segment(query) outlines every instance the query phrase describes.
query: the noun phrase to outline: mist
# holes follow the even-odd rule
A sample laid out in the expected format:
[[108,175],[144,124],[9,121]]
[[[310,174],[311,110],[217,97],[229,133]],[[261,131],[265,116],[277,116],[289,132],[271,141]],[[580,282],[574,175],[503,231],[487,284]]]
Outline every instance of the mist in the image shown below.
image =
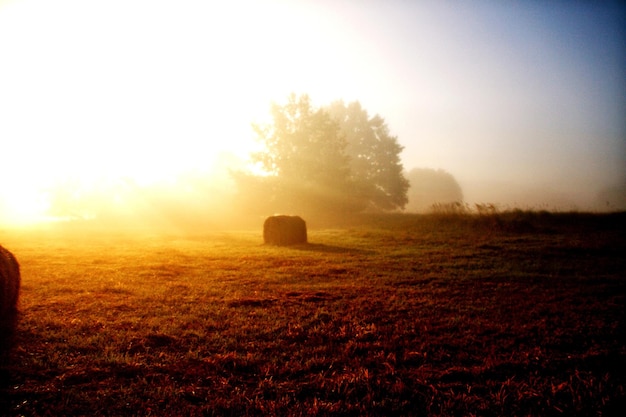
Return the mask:
[[245,224],[249,210],[237,195],[230,173],[244,166],[249,153],[256,151],[251,123],[267,120],[269,104],[293,92],[309,94],[316,104],[359,101],[369,113],[382,116],[403,149],[400,157],[405,172],[415,168],[442,170],[453,176],[466,203],[494,204],[502,208],[593,211],[626,211],[626,49],[624,45],[626,9],[620,2],[531,2],[341,1],[238,1],[229,3],[124,1],[99,2],[15,0],[0,3],[0,118],[1,162],[0,222],[5,225],[107,221],[110,225],[152,223],[166,227],[194,228],[194,222],[213,227]]
[[71,181],[60,183],[46,191],[46,221],[34,225],[34,227],[45,227],[80,228],[107,231],[150,231],[180,233],[200,233],[211,230],[234,230],[255,227],[263,219],[251,218],[246,211],[236,200],[237,193],[232,179],[228,176],[228,172],[204,174],[190,172],[178,176],[170,180],[143,184],[129,178],[91,182],[85,184],[78,181]]

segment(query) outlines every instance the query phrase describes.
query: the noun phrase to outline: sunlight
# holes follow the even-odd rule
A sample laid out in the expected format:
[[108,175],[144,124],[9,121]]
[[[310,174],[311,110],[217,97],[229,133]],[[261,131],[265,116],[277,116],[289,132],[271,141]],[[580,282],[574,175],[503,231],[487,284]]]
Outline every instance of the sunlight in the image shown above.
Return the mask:
[[[0,190],[0,206],[22,218],[42,209],[39,195],[55,185],[78,179],[83,183],[123,179],[145,186],[172,181],[188,172],[224,173],[241,166],[255,145],[250,123],[264,121],[271,102],[282,103],[289,94],[308,94],[315,105],[325,105],[335,100],[359,101],[369,113],[382,116],[404,149],[401,157],[405,168],[440,168],[453,172],[462,185],[497,180],[533,188],[538,182],[568,194],[570,200],[588,200],[579,190],[588,188],[590,196],[624,182],[623,84],[619,17],[622,9],[610,7],[565,6],[555,8],[540,4],[504,6],[453,7],[426,2],[332,2],[328,1],[238,0],[231,2],[140,0],[99,2],[76,0],[0,0],[0,130],[1,150],[0,177],[13,183],[11,189]],[[486,200],[495,203],[499,194],[491,189]],[[579,37],[581,42],[564,42]]]
[[[49,190],[62,184],[80,182],[82,188],[98,183],[124,180],[143,187],[172,183],[189,172],[202,173],[226,184],[229,171],[243,167],[250,153],[258,148],[250,123],[266,121],[271,101],[282,102],[289,93],[309,93],[314,102],[324,103],[340,98],[349,99],[358,89],[336,76],[335,65],[328,65],[328,56],[356,74],[360,65],[344,53],[350,46],[332,14],[323,8],[267,2],[218,3],[190,2],[184,4],[146,1],[97,3],[66,0],[52,3],[38,0],[24,0],[7,3],[0,12],[0,54],[13,64],[0,67],[0,113],[4,116],[0,131],[3,142],[3,154],[12,156],[0,166],[0,176],[11,179],[13,186],[0,192],[0,203],[4,208],[3,218],[21,222],[45,218]],[[316,21],[325,21],[327,31],[322,35],[314,30]]]
[[12,188],[6,187],[3,191],[4,196],[0,194],[0,221],[11,225],[18,226],[53,221],[54,219],[47,215],[49,204],[46,194],[33,188]]
[[[234,17],[239,11],[194,4],[183,6],[150,2],[86,5],[82,2],[56,2],[23,1],[4,4],[0,18],[0,39],[9,39],[13,42],[0,42],[0,53],[19,65],[4,66],[0,71],[0,89],[7,100],[0,100],[0,111],[4,116],[0,134],[3,138],[3,155],[11,155],[0,166],[1,178],[10,178],[11,186],[0,190],[1,221],[20,224],[45,220],[49,203],[46,191],[61,184],[78,181],[85,186],[103,181],[114,182],[122,178],[139,186],[171,183],[185,173],[198,172],[224,179],[229,169],[240,168],[255,145],[250,124],[266,111],[272,98],[268,93],[280,82],[280,76],[261,65],[250,70],[263,53],[258,38],[250,39],[246,32],[233,33],[223,15]],[[162,30],[165,21],[172,30]]]

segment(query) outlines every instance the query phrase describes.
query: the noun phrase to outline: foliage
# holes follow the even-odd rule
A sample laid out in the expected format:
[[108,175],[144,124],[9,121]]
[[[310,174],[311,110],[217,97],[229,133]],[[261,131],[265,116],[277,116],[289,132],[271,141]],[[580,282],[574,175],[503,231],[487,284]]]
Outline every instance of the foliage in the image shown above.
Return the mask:
[[341,101],[336,101],[326,108],[333,119],[339,123],[341,133],[346,136],[347,143],[346,152],[350,160],[351,176],[363,196],[373,208],[388,210],[404,207],[407,202],[407,191],[409,187],[409,183],[402,173],[402,166],[399,155],[403,148],[397,141],[396,137],[390,135],[389,130],[383,118],[378,115],[370,117],[357,101],[346,105]]
[[[0,409],[6,416],[93,415],[294,415],[619,415],[625,396],[624,293],[626,216],[518,212],[494,213],[502,227],[496,229],[481,216],[461,215],[455,222],[430,215],[369,214],[347,229],[309,230],[309,244],[287,248],[263,246],[260,230],[193,236],[86,235],[81,231],[3,233],[3,241],[20,259],[24,284],[16,346],[0,369]],[[510,226],[524,222],[530,227],[520,229]]]
[[471,213],[469,205],[467,203],[457,202],[452,202],[448,203],[435,203],[431,205],[430,209],[430,213],[440,216],[452,216],[467,215]]
[[474,204],[476,211],[476,213],[481,216],[492,216],[497,214],[498,210],[497,206],[491,203],[476,203]]
[[410,187],[408,193],[408,203],[406,207],[406,211],[417,212],[427,212],[434,205],[443,205],[463,202],[464,199],[462,190],[455,178],[449,173],[440,169],[439,170],[424,168],[414,168],[406,174]]
[[253,125],[255,133],[265,146],[265,150],[254,154],[253,161],[259,162],[264,170],[283,179],[288,179],[301,183],[315,183],[329,187],[348,177],[349,170],[347,158],[344,151],[346,146],[345,139],[340,135],[339,128],[326,111],[312,108],[309,97],[305,95],[297,97],[292,93],[283,107],[274,103],[271,107],[273,125]]
[[382,118],[378,116],[370,118],[357,102],[346,107],[340,101],[326,108],[313,108],[307,95],[297,96],[292,94],[285,105],[273,104],[271,108],[272,123],[267,125],[253,125],[258,140],[264,145],[264,150],[252,154],[252,161],[262,169],[263,175],[238,172],[234,174],[240,194],[240,205],[253,208],[260,213],[276,212],[297,213],[348,214],[371,208],[388,210],[405,206],[408,184],[402,175],[402,168],[398,156],[402,149],[394,137],[389,136],[388,130]]

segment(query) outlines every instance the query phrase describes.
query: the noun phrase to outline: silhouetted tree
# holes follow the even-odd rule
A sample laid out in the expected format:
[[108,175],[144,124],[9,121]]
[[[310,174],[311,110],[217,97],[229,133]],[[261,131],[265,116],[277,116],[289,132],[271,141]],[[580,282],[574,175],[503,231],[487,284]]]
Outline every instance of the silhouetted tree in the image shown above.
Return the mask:
[[423,212],[429,210],[435,203],[451,203],[463,201],[463,195],[461,187],[453,176],[449,173],[440,169],[439,170],[424,168],[413,168],[407,175],[410,186],[408,194],[408,203],[406,207],[406,211]]
[[409,183],[403,174],[403,169],[400,159],[400,154],[403,148],[397,141],[397,137],[391,136],[388,128],[383,118],[378,115],[369,118],[367,111],[362,108],[359,102],[352,102],[346,106],[342,101],[336,101],[326,108],[333,119],[339,123],[340,131],[345,137],[347,142],[346,153],[350,159],[351,179],[358,185],[358,189],[362,196],[372,207],[386,210],[404,207],[408,201],[407,194]]
[[251,155],[251,159],[263,170],[263,175],[240,172],[234,174],[240,193],[240,202],[259,211],[270,212],[344,214],[362,210],[366,208],[390,209],[405,206],[408,183],[403,176],[398,154],[403,149],[397,143],[395,137],[390,137],[386,126],[380,116],[370,119],[357,102],[347,108],[339,101],[328,108],[313,108],[307,95],[298,96],[291,94],[284,106],[273,104],[271,108],[272,124],[252,126],[264,149]]

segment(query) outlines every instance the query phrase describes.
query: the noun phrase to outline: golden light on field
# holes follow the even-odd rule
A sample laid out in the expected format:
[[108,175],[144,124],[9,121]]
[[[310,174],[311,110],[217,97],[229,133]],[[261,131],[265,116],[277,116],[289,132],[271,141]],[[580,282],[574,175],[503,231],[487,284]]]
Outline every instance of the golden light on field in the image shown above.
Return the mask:
[[459,180],[467,199],[498,203],[503,190],[529,191],[538,202],[549,193],[562,195],[565,207],[588,204],[601,189],[626,183],[626,129],[622,120],[624,108],[623,49],[620,42],[622,7],[522,5],[493,5],[489,2],[452,6],[438,2],[282,1],[150,1],[15,0],[0,2],[0,179],[0,224],[47,220],[59,204],[70,207],[73,196],[98,193],[99,203],[137,195],[137,187],[175,186],[184,194],[185,184],[179,184],[184,176],[202,177],[216,188],[229,189],[228,170],[240,168],[255,145],[249,123],[265,120],[271,101],[283,102],[289,93],[308,93],[316,106],[336,100],[357,101],[371,114],[380,114],[405,148],[402,156],[405,169],[424,167],[447,169]]

